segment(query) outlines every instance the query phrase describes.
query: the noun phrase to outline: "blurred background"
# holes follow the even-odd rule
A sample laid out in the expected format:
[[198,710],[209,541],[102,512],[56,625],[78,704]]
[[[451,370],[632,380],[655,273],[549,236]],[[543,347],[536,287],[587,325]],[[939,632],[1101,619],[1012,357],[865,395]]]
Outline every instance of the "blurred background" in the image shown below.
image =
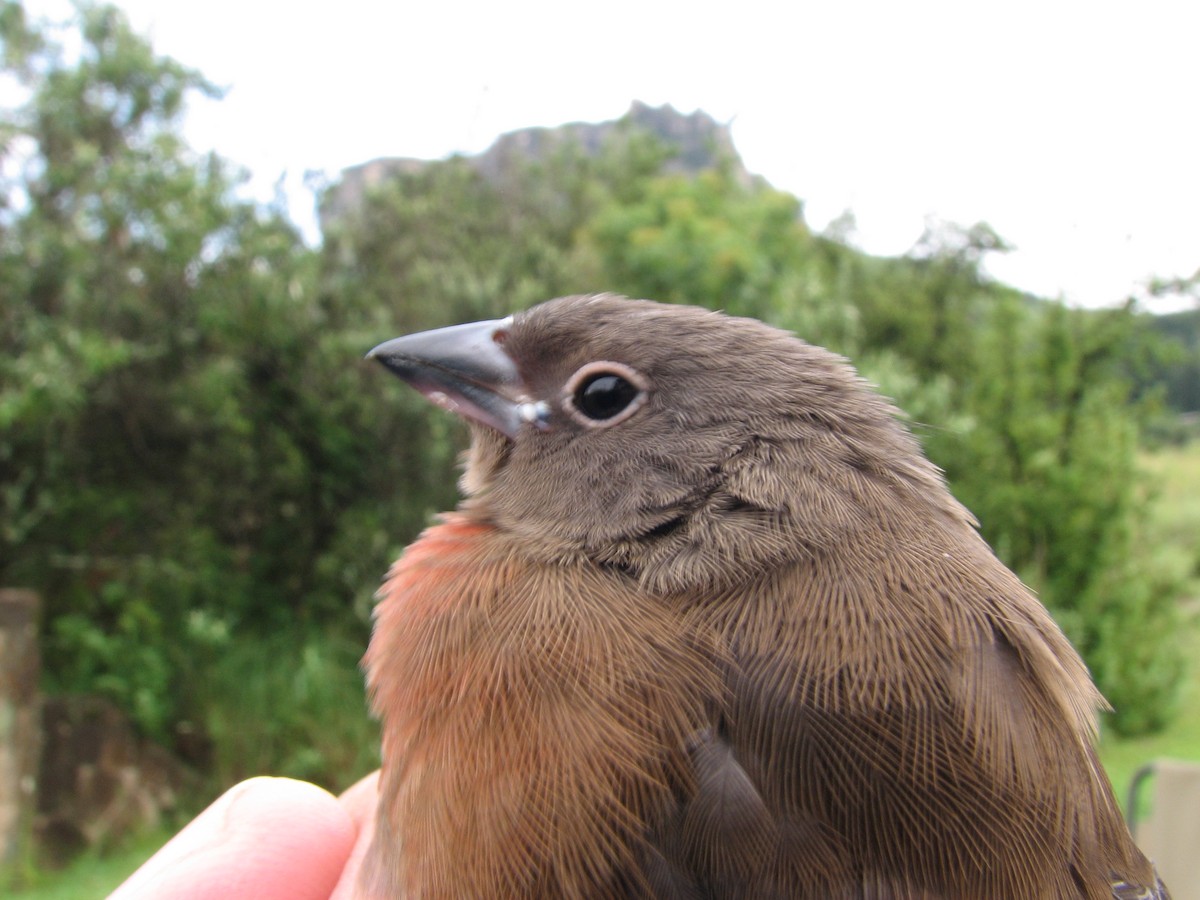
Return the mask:
[[[969,10],[961,4],[740,4],[736,11],[679,4],[621,4],[583,14],[552,3],[406,8],[351,2],[311,9],[275,3],[87,4],[0,0],[0,590],[0,717],[0,875],[25,897],[101,895],[221,788],[255,773],[291,774],[339,791],[378,764],[377,740],[358,671],[375,590],[388,565],[437,511],[451,508],[464,428],[361,359],[375,343],[404,332],[508,313],[556,295],[603,290],[756,316],[842,353],[907,412],[909,423],[1002,558],[1036,589],[1083,654],[1111,705],[1100,749],[1121,792],[1138,764],[1163,754],[1199,761],[1200,541],[1200,220],[1190,10],[1151,2],[1122,13],[1079,3]],[[6,820],[9,795],[28,804]]]

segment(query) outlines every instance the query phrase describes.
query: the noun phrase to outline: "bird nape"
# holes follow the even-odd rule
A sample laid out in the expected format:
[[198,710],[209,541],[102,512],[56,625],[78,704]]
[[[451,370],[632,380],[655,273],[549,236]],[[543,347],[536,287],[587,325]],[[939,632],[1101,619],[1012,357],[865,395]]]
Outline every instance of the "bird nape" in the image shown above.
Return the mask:
[[375,895],[400,897],[951,898],[1166,898],[1166,892],[1131,839],[1093,748],[1100,698],[1081,659],[1031,592],[994,555],[887,401],[871,390],[843,358],[759,322],[688,307],[599,295],[555,299],[503,320],[451,327],[388,341],[369,354],[425,395],[469,421],[472,438],[461,486],[466,498],[403,553],[381,591],[365,667],[384,742],[379,815],[364,877]]

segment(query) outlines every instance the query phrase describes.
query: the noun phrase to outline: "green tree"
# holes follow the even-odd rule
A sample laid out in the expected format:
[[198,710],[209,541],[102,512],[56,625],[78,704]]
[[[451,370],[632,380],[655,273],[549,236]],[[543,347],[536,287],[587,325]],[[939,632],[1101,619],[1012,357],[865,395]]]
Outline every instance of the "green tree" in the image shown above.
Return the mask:
[[129,492],[130,479],[159,486],[171,481],[184,438],[170,409],[169,373],[194,351],[194,282],[204,249],[229,224],[224,209],[228,180],[216,160],[190,160],[175,130],[186,93],[213,91],[199,75],[171,61],[156,58],[113,9],[80,7],[78,60],[69,60],[52,35],[30,27],[19,4],[7,3],[3,11],[5,72],[16,76],[30,98],[23,107],[4,113],[6,163],[21,170],[17,182],[6,184],[0,256],[5,312],[0,351],[0,500],[3,504],[3,578],[44,588],[48,601],[47,671],[64,687],[92,681],[120,698],[148,726],[164,728],[170,666],[162,651],[163,611],[148,602],[127,602],[130,586],[151,576],[143,539],[147,529],[172,525],[169,493]]
[[802,219],[800,202],[793,197],[758,183],[744,184],[727,165],[695,175],[669,174],[649,180],[639,197],[617,199],[598,213],[582,238],[593,246],[608,285],[617,292],[669,302],[690,303],[784,324],[802,297],[804,277],[810,272],[811,239]]
[[[318,260],[280,213],[236,200],[237,175],[215,156],[196,155],[182,142],[178,125],[188,95],[214,92],[202,76],[154,53],[113,7],[80,6],[64,32],[28,23],[19,4],[3,6],[4,71],[22,84],[27,100],[4,114],[6,170],[18,173],[4,186],[0,238],[0,295],[4,296],[0,359],[0,581],[37,587],[46,599],[43,650],[49,690],[105,693],[128,710],[146,731],[166,740],[184,719],[204,727],[234,695],[232,661],[267,635],[290,634],[280,647],[298,658],[251,656],[259,666],[300,667],[310,634],[353,635],[347,647],[365,644],[367,602],[394,546],[375,468],[362,462],[388,455],[374,429],[373,379],[360,361],[373,336],[329,326],[346,320],[338,306],[317,292]],[[367,723],[354,656],[339,652],[357,702],[338,704]],[[260,731],[287,714],[278,695],[253,724]],[[311,759],[293,774],[315,774]]]

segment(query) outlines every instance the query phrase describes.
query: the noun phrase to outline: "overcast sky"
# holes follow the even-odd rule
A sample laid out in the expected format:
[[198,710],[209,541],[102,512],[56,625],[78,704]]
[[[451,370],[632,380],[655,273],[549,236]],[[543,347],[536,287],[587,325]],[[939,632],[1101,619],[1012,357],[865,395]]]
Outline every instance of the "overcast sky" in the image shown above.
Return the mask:
[[[902,253],[918,238],[929,215],[967,225],[985,220],[1018,249],[989,265],[996,277],[1037,293],[1089,305],[1120,302],[1150,276],[1186,276],[1200,268],[1200,65],[1197,61],[1200,3],[1190,0],[1114,3],[1011,0],[1005,3],[742,0],[738,3],[533,0],[301,3],[266,0],[119,0],[138,30],[152,37],[157,50],[193,66],[229,90],[222,102],[193,107],[186,124],[190,140],[252,170],[256,194],[267,198],[280,174],[287,173],[297,219],[311,221],[311,201],[299,188],[306,170],[330,172],[380,156],[434,157],[482,151],[502,132],[523,127],[617,118],[637,99],[690,112],[698,108],[732,125],[734,141],[748,168],[805,201],[807,219],[816,230],[848,208],[858,219],[858,245],[873,253]],[[64,11],[61,0],[26,0],[31,13]]]

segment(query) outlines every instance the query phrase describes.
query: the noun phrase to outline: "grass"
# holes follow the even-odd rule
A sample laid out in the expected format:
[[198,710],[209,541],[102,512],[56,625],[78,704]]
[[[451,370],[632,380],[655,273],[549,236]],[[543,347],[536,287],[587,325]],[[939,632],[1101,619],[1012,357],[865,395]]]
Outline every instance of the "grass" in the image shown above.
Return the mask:
[[[1153,497],[1156,527],[1156,538],[1190,553],[1194,567],[1200,567],[1200,505],[1197,501],[1200,496],[1200,441],[1185,446],[1167,448],[1144,454],[1141,459],[1142,468],[1158,482],[1158,489]],[[1193,576],[1200,576],[1200,571],[1193,569]]]
[[[138,834],[107,853],[86,852],[61,870],[36,870],[26,879],[15,883],[8,892],[0,892],[14,900],[94,900],[108,895],[169,839],[172,834],[164,829]],[[4,887],[4,878],[0,876],[0,887]]]
[[273,774],[311,781],[337,793],[378,766],[378,726],[368,713],[360,662],[366,635],[308,634],[299,640],[292,634],[279,634],[233,643],[193,682],[207,712],[204,724],[216,747],[214,784],[220,789],[256,775]]

